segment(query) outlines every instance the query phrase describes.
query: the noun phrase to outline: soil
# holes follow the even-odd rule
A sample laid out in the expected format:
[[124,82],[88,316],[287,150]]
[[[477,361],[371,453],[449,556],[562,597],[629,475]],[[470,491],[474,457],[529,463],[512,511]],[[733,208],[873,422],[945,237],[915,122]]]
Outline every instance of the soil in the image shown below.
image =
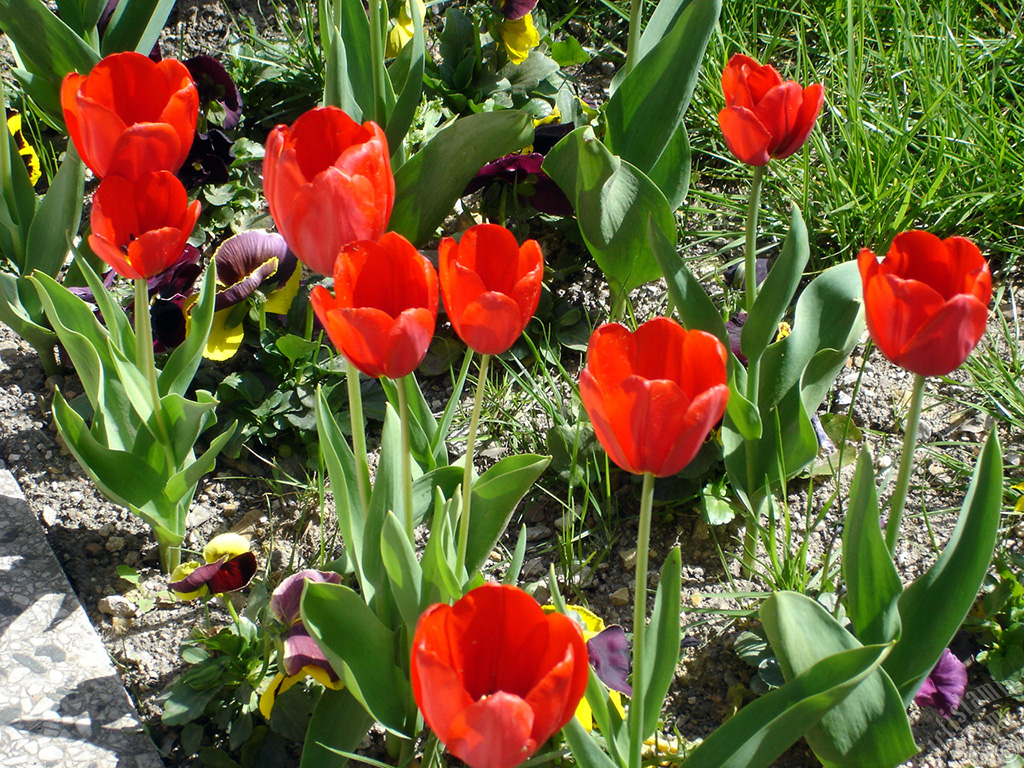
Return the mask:
[[[70,398],[79,387],[73,374],[45,378],[35,352],[8,329],[0,325],[0,456],[17,478],[78,595],[102,637],[168,766],[178,768],[200,764],[179,749],[180,730],[160,724],[161,694],[184,668],[178,649],[201,618],[197,606],[168,599],[149,530],[135,516],[102,498],[60,442],[49,410],[56,387]],[[764,590],[763,582],[744,579],[738,555],[743,531],[738,522],[710,528],[694,508],[664,507],[658,510],[653,536],[651,594],[657,583],[658,564],[675,544],[682,548],[686,642],[665,713],[665,730],[691,742],[706,736],[750,697],[753,671],[735,653],[733,639],[751,623],[713,613],[745,605],[722,593]],[[256,459],[241,463],[224,462],[200,484],[189,520],[186,547],[197,550],[215,533],[230,529],[251,535],[274,584],[290,569],[303,568],[329,532],[329,511],[322,513],[308,487],[281,484]],[[945,720],[933,710],[912,709],[911,720],[921,752],[907,766],[1000,766],[1012,756],[1024,754],[1024,710],[972,660],[977,648],[972,636],[958,636],[954,649],[967,663],[970,677],[967,696],[954,717]],[[602,521],[600,540],[585,550],[601,554],[589,563],[579,544],[567,570],[575,575],[565,587],[610,623],[631,624],[637,492],[628,475],[617,473],[617,517]],[[858,347],[822,411],[851,415],[871,446],[877,470],[891,470],[882,485],[894,481],[911,378],[874,352],[864,364],[859,394],[850,407],[865,349]],[[231,16],[246,15],[262,28],[260,3],[255,0],[179,0],[163,42],[180,57],[221,49],[232,33]],[[990,424],[969,406],[951,404],[950,398],[969,398],[973,391],[959,382],[931,383],[921,442],[956,442],[955,453],[970,465]],[[526,522],[531,540],[522,579],[543,600],[549,562],[557,561],[567,520],[562,506],[539,494],[526,499],[509,530]],[[952,529],[964,489],[964,479],[938,460],[920,463],[908,509],[936,509],[929,521],[936,540],[943,543]],[[818,561],[841,533],[841,515],[832,511],[814,531],[807,532],[803,513],[808,487],[798,483],[791,489],[796,537],[810,536],[809,562]],[[936,556],[922,519],[907,519],[896,559],[905,581],[918,575]],[[776,764],[796,768],[819,765],[802,741]],[[1002,434],[1009,465],[1020,464],[1022,435]],[[828,479],[814,484],[811,509],[816,509],[834,489]],[[592,311],[595,291],[577,287],[573,294]],[[501,456],[500,440],[480,451],[487,462]],[[137,585],[118,576],[118,565],[139,573]],[[1019,545],[1024,529],[1020,523],[1005,536]],[[213,623],[228,624],[229,614],[214,607]],[[424,384],[443,393],[445,381]]]

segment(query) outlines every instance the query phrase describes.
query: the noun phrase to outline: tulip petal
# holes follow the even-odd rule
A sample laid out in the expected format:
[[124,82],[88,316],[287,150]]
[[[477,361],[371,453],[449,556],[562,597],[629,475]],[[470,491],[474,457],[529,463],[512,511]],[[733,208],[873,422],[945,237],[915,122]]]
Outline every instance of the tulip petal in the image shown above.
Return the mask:
[[960,366],[978,343],[984,333],[988,317],[988,308],[972,295],[960,294],[947,302],[915,331],[894,361],[902,367],[923,376],[946,375]]
[[412,672],[415,698],[427,724],[446,745],[453,736],[452,724],[460,712],[472,705],[473,700],[466,691],[461,680],[450,662],[434,653],[434,649],[442,650],[447,647],[442,636],[434,639],[428,631],[428,638],[435,641],[430,643],[431,649],[427,650],[422,642],[414,646]]
[[532,730],[534,715],[529,705],[519,696],[500,691],[474,703],[457,714],[451,724],[449,737],[445,742],[450,752],[473,768],[515,768],[533,753],[539,745],[529,736]]
[[802,89],[799,84],[793,81],[787,81],[767,92],[763,98],[758,101],[752,112],[771,137],[768,149],[769,154],[774,157],[779,146],[786,141],[798,117],[802,100]]
[[750,110],[742,107],[728,107],[719,112],[719,124],[728,147],[734,156],[743,163],[755,166],[765,166],[769,161],[769,146],[772,136]]
[[606,390],[602,388],[597,378],[586,368],[580,375],[579,384],[581,400],[590,418],[596,436],[613,462],[618,466],[634,474],[641,474],[646,470],[640,467],[632,433],[627,429],[615,429],[623,420],[619,415],[633,413],[634,401],[621,386],[611,385]]
[[800,108],[793,125],[787,134],[772,153],[773,158],[782,159],[789,156],[799,150],[806,141],[817,120],[824,102],[824,90],[820,84],[812,84],[803,90]]
[[524,328],[519,307],[513,299],[504,294],[488,291],[480,295],[466,306],[458,322],[451,316],[452,324],[459,336],[472,349],[482,354],[500,354],[506,352],[520,336]]

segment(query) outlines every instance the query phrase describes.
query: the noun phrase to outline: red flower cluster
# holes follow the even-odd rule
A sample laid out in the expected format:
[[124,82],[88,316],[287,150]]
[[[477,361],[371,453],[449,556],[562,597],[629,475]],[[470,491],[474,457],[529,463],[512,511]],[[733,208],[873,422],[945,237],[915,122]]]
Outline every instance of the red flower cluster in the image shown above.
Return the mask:
[[586,688],[589,673],[587,647],[576,623],[562,614],[547,614],[528,594],[512,586],[487,584],[469,592],[452,606],[438,604],[426,609],[419,621],[412,643],[411,674],[414,696],[427,724],[452,754],[473,768],[513,768],[529,758],[548,739],[572,718]]
[[719,113],[720,126],[729,149],[741,162],[755,166],[765,166],[771,158],[782,159],[794,153],[802,147],[815,123],[822,107],[824,98],[822,86],[816,83],[803,89],[796,81],[783,81],[778,72],[770,65],[760,65],[748,56],[737,54],[731,58],[722,74],[722,86],[727,107]]
[[867,249],[861,250],[858,260],[863,286],[867,325],[872,339],[887,358],[904,369],[923,376],[946,375],[961,365],[984,333],[992,291],[992,278],[987,264],[976,245],[964,238],[954,237],[943,240],[925,231],[908,231],[895,237],[884,260],[880,264],[875,254]]
[[175,59],[156,63],[141,54],[127,52],[104,57],[87,76],[70,72],[62,82],[61,99],[65,121],[72,141],[86,165],[103,180],[94,195],[89,242],[96,254],[123,276],[132,279],[148,278],[166,271],[178,261],[199,214],[199,202],[188,205],[186,191],[174,174],[183,165],[192,144],[198,118],[198,92],[186,67]]

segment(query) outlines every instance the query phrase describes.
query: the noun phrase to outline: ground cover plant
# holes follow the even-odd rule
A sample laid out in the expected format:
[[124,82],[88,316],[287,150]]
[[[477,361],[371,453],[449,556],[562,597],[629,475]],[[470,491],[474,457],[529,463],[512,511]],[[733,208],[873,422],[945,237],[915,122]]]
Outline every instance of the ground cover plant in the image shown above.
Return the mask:
[[[151,56],[173,2],[59,1],[57,14],[36,0],[0,4],[0,25],[12,45],[15,101],[59,136],[52,141],[47,193],[39,196],[15,137],[0,143],[0,250],[6,258],[0,316],[38,350],[44,367],[73,366],[85,395],[54,395],[53,418],[67,446],[101,491],[151,526],[170,593],[203,606],[182,656],[190,668],[167,690],[162,723],[180,730],[179,751],[206,764],[283,765],[326,766],[348,761],[503,768],[545,762],[631,768],[662,761],[693,766],[769,766],[801,737],[824,765],[899,766],[919,751],[906,712],[916,702],[952,714],[968,683],[962,662],[948,649],[983,588],[989,590],[968,623],[990,637],[982,660],[1006,686],[1019,683],[1018,559],[1000,533],[1007,493],[998,430],[993,426],[970,461],[955,526],[933,561],[909,572],[896,554],[900,535],[919,520],[907,508],[926,388],[964,365],[986,329],[994,287],[989,260],[1011,274],[1019,246],[1005,179],[1017,165],[1013,123],[993,104],[1018,66],[997,32],[1020,21],[997,4],[976,25],[957,5],[803,4],[786,10],[705,0],[668,0],[593,13],[594,33],[568,36],[583,11],[509,0],[432,15],[419,3],[331,0],[302,5],[289,54],[276,51],[279,81],[307,84],[288,113],[245,115],[246,92],[231,81],[254,64]],[[676,733],[673,748],[661,748],[682,642],[682,548],[650,554],[655,499],[699,503],[708,522],[736,516],[744,532],[725,552],[762,591],[737,597],[774,675],[766,689],[698,742]],[[210,539],[198,560],[181,557],[191,499],[221,451],[261,435],[269,416],[305,434],[314,483],[329,489],[333,538],[282,568],[260,563],[260,542],[230,532]],[[530,537],[509,525],[544,473],[561,508],[572,511],[565,549],[575,550],[590,507],[637,531],[627,631],[578,605],[573,580],[551,568],[542,605],[521,589]],[[852,446],[850,419],[830,438],[817,413],[865,333],[878,354],[913,375],[894,487],[887,495],[869,448]],[[526,390],[553,423],[548,436],[518,441],[552,449],[479,460],[477,442],[488,421],[495,430],[494,380]],[[591,316],[556,312],[559,275],[598,274],[609,297]],[[246,347],[288,362],[261,394],[252,371],[218,379],[216,366]],[[996,353],[989,370],[972,375],[993,408],[1019,412],[1008,375],[1018,356]],[[591,104],[577,78],[602,34],[612,34],[608,94]],[[700,267],[689,247],[723,231],[740,253],[726,281],[724,259]],[[838,550],[814,563],[807,542],[818,522],[839,513]],[[448,374],[438,399],[418,372],[438,346]],[[1000,169],[995,181],[946,147],[953,136]],[[824,463],[833,495],[818,509],[803,481]],[[610,509],[607,487],[636,475],[632,510]],[[239,391],[252,407],[234,424],[198,376],[220,396]],[[994,72],[953,97],[950,85],[981,60]],[[793,529],[793,494],[806,506],[803,537]],[[356,755],[368,732],[383,734],[377,752]],[[554,232],[569,255],[545,252]],[[216,626],[209,609],[220,604],[229,620]],[[206,205],[222,211],[195,229]],[[81,229],[89,168],[88,228]],[[250,213],[260,195],[269,213]]]

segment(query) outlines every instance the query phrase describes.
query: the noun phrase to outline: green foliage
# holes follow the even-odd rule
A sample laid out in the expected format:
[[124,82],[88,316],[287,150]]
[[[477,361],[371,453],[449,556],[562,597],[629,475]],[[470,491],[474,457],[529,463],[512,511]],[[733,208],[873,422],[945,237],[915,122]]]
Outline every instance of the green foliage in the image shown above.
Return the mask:
[[964,623],[965,628],[980,633],[980,640],[984,650],[976,656],[979,663],[985,665],[995,681],[1005,685],[1015,698],[1024,699],[1024,604],[1024,557],[1014,552],[1006,552],[995,559],[992,573],[987,577],[983,595]]

